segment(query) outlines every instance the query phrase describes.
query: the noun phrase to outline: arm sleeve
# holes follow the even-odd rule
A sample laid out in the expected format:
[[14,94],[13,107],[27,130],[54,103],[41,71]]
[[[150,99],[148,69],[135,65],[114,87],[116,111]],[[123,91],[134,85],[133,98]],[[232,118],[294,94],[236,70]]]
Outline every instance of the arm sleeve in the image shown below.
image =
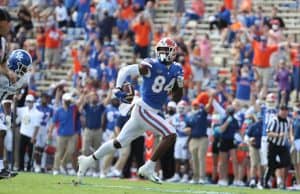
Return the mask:
[[139,70],[139,68],[137,64],[133,64],[135,65],[124,66],[126,67],[121,68],[119,72],[117,77],[116,86],[117,88],[121,88],[123,84],[124,83],[128,76],[136,76],[140,75]]

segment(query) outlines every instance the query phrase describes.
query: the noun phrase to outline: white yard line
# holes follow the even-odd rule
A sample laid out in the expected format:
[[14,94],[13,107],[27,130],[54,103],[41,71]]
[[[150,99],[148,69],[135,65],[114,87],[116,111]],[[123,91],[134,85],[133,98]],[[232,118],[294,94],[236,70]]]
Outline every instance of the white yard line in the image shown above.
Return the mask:
[[147,191],[151,191],[159,193],[176,193],[195,194],[232,194],[234,193],[224,192],[206,191],[192,190],[174,189],[167,189],[152,187],[133,186],[129,186],[119,185],[121,186],[102,184],[96,184],[84,183],[78,186],[91,186],[96,187],[117,189],[132,190]]

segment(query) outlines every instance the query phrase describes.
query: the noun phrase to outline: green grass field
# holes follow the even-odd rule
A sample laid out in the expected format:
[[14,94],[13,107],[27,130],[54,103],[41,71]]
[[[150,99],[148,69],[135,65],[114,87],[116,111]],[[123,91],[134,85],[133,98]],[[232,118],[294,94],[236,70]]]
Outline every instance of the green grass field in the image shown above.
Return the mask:
[[74,186],[71,181],[76,177],[64,176],[55,176],[44,174],[21,173],[16,177],[12,179],[0,180],[0,194],[81,194],[79,193],[88,194],[170,194],[174,193],[181,194],[253,194],[263,194],[276,193],[280,194],[289,193],[300,193],[295,191],[271,190],[260,190],[247,188],[227,187],[222,187],[210,185],[203,186],[201,185],[179,184],[172,184],[166,183],[159,185],[146,181],[140,181],[112,179],[105,179],[85,178],[82,185]]

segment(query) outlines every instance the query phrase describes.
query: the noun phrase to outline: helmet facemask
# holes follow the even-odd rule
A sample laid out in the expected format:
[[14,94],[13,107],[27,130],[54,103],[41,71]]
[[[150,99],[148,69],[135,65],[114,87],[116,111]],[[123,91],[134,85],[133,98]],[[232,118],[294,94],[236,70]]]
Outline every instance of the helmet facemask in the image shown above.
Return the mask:
[[19,80],[23,75],[25,75],[27,73],[28,67],[27,66],[22,64],[23,63],[18,62],[18,69],[15,70],[15,72]]

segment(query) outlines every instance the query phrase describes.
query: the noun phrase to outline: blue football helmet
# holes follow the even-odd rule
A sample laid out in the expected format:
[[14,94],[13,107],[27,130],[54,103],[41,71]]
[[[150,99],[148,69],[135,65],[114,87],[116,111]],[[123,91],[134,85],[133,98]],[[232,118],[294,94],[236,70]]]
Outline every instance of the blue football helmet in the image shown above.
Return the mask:
[[22,49],[15,49],[17,50],[13,50],[9,56],[7,62],[8,68],[14,72],[15,72],[18,77],[19,78],[23,76],[27,71],[29,66],[31,66],[32,62],[32,58],[30,54],[26,51]]

